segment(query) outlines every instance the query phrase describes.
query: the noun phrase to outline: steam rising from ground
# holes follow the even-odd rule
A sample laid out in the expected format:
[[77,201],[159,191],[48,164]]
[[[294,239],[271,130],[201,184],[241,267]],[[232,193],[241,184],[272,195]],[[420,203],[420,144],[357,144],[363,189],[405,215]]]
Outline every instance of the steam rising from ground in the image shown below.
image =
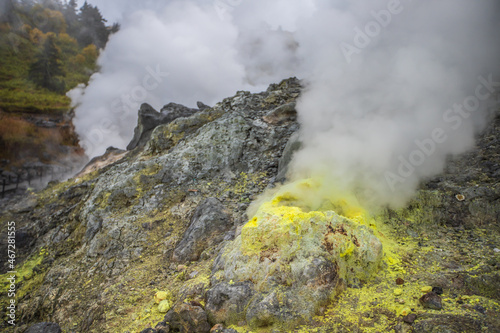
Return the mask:
[[[311,39],[309,45],[301,44],[307,49],[321,49],[315,60],[315,72],[309,79],[310,84],[299,105],[300,120],[305,148],[297,154],[294,163],[296,177],[323,175],[324,193],[334,188],[341,192],[355,193],[364,205],[390,204],[396,206],[403,204],[414,193],[419,181],[442,171],[447,155],[464,152],[473,146],[475,133],[483,126],[490,110],[493,94],[500,86],[486,81],[500,81],[498,56],[500,43],[495,35],[498,30],[498,7],[491,2],[439,1],[413,3],[389,1],[376,1],[369,12],[371,17],[366,17],[366,11],[346,10],[340,12],[334,7],[321,13],[326,19],[317,19],[318,24],[312,26],[309,35],[319,35],[326,30],[327,40],[346,41],[339,46],[322,47],[321,40]],[[327,16],[338,16],[340,20],[326,20]],[[354,25],[358,33],[351,32]],[[377,25],[381,32],[376,35]]]
[[171,101],[192,106],[198,100],[213,103],[242,90],[262,91],[267,84],[295,75],[306,81],[306,89],[298,104],[303,149],[295,155],[291,170],[291,180],[312,177],[321,179],[321,192],[353,193],[365,204],[398,206],[409,198],[421,180],[441,172],[447,156],[463,152],[473,146],[475,134],[487,121],[495,95],[500,88],[498,23],[499,5],[494,1],[445,0],[413,2],[409,0],[345,1],[302,0],[286,1],[216,1],[212,3],[197,1],[143,2],[141,10],[126,2],[121,31],[114,35],[99,59],[101,72],[93,76],[88,87],[73,90],[70,94],[77,106],[75,126],[89,155],[101,154],[108,145],[124,147],[132,136],[139,104],[146,101],[157,108]]

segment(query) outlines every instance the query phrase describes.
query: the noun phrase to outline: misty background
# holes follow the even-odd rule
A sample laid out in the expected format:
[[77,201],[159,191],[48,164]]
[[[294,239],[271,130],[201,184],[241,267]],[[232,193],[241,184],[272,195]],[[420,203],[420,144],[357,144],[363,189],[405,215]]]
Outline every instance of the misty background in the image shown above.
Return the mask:
[[[76,107],[74,123],[82,145],[90,157],[102,154],[108,146],[124,148],[132,138],[140,103],[147,102],[157,109],[171,101],[193,107],[199,101],[212,105],[239,90],[262,91],[270,84],[294,75],[304,80],[305,88],[297,107],[301,126],[300,135],[303,146],[292,161],[291,180],[311,177],[321,179],[320,193],[354,193],[366,205],[401,205],[413,194],[420,181],[441,172],[449,155],[463,153],[474,146],[474,135],[482,129],[496,108],[496,95],[500,78],[499,61],[499,3],[493,0],[383,1],[324,1],[320,0],[266,1],[141,1],[92,1],[107,19],[121,23],[121,29],[112,36],[99,58],[100,71],[92,76],[88,86],[81,86],[68,93]],[[478,89],[485,98],[470,106],[471,112],[455,107],[475,100]]]

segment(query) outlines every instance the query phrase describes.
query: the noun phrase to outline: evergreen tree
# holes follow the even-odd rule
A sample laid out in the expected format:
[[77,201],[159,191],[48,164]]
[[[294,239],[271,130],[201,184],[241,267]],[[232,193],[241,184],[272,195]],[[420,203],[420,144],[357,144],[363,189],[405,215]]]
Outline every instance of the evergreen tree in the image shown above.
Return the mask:
[[39,2],[43,7],[48,8],[52,10],[62,11],[63,7],[61,0],[39,0]]
[[77,39],[80,45],[84,47],[90,44],[95,44],[99,48],[103,48],[107,41],[110,33],[105,24],[107,22],[102,16],[98,8],[89,4],[85,1],[84,5],[80,9],[79,17],[80,25],[80,31]]
[[62,66],[61,57],[61,53],[55,42],[55,34],[48,34],[41,50],[36,57],[36,61],[30,66],[29,75],[30,79],[38,85],[46,88],[52,91],[63,93],[65,90],[65,83],[63,78],[65,74]]
[[16,2],[12,0],[0,0],[0,23],[6,23],[11,25],[12,26],[17,28],[18,26],[22,24],[21,20],[16,12]]
[[110,30],[110,34],[113,34],[119,31],[121,26],[120,25],[118,22],[114,22]]
[[63,10],[63,14],[67,24],[67,31],[69,35],[73,36],[77,36],[78,32],[80,29],[80,25],[79,18],[77,12],[77,1],[75,0],[71,0],[66,4],[65,5]]

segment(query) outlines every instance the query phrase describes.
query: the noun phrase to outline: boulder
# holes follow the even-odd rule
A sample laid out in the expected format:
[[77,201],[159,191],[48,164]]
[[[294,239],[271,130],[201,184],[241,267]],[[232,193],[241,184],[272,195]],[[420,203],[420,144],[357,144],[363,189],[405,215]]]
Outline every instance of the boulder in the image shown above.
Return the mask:
[[173,260],[178,262],[191,261],[195,261],[199,259],[201,253],[208,247],[213,246],[221,242],[224,238],[225,233],[232,227],[232,221],[230,215],[225,209],[223,205],[215,198],[208,198],[201,203],[196,209],[192,217],[191,222],[182,239],[174,250],[173,256]]
[[[309,191],[314,191],[314,184],[306,181],[284,186],[271,198],[259,207],[253,218],[242,228],[241,235],[228,245],[219,259],[215,263],[213,276],[223,277],[211,282],[248,283],[255,292],[251,299],[240,299],[239,309],[244,309],[247,323],[254,328],[270,326],[281,329],[286,329],[309,320],[337,293],[341,286],[340,281],[353,285],[360,285],[369,280],[378,271],[383,254],[382,244],[367,225],[368,219],[364,211],[345,201],[323,203],[321,207],[314,207],[313,203],[308,203]],[[207,310],[218,320],[234,324],[234,303],[228,295],[226,302],[215,302],[213,295],[221,294],[219,283],[208,292]]]
[[186,303],[182,303],[171,310],[165,315],[164,322],[169,325],[170,329],[175,332],[196,333],[207,333],[210,331],[211,327],[208,322],[206,312],[199,306],[195,306]]
[[207,299],[206,310],[208,313],[209,317],[212,322],[225,322],[229,319],[235,319],[240,317],[244,320],[244,310],[254,293],[252,282],[240,282],[231,284],[226,282],[223,282],[216,285],[207,292]]
[[420,304],[425,308],[440,310],[442,309],[442,304],[441,297],[434,292],[428,292],[419,299]]

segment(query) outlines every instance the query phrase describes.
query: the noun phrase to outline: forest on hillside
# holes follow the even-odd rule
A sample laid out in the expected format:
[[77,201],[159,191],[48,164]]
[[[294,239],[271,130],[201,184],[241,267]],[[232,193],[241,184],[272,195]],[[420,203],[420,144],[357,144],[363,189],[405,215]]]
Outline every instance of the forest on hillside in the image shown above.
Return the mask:
[[[77,139],[72,130],[70,100],[65,93],[81,83],[87,83],[91,75],[97,71],[97,60],[100,49],[104,48],[110,35],[119,29],[118,24],[110,25],[102,15],[98,7],[86,2],[79,8],[76,0],[65,1],[57,0],[0,0],[0,160],[4,160],[1,166],[22,165],[27,158],[16,153],[20,151],[28,152],[29,159],[41,160],[45,163],[52,163],[58,155],[64,155],[61,146],[78,147]],[[38,126],[48,121],[56,124],[53,126]]]
[[83,82],[87,82],[89,77],[96,69],[96,61],[99,49],[104,47],[110,34],[118,29],[118,25],[109,26],[97,7],[85,2],[81,8],[77,8],[77,2],[73,0],[64,3],[58,0],[45,0],[41,1],[27,0],[2,0],[0,14],[0,108],[8,112],[20,109],[42,111],[65,109],[70,102],[64,95],[66,91]]

